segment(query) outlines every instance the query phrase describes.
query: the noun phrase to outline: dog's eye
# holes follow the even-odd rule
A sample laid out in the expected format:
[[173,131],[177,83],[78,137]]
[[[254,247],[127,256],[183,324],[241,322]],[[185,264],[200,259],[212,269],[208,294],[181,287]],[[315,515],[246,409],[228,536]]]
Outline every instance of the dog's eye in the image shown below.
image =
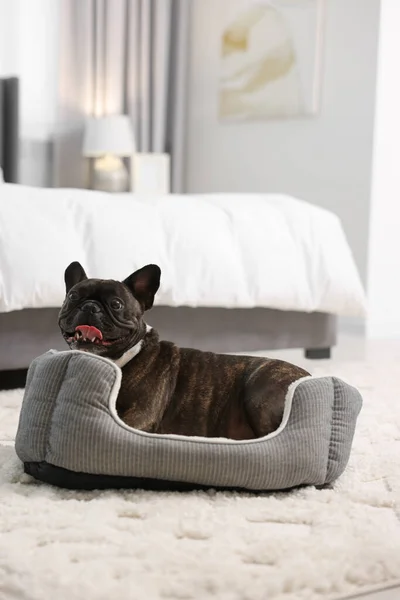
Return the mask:
[[68,298],[69,300],[74,301],[78,300],[79,296],[78,292],[74,291],[73,291],[69,293]]
[[122,308],[123,304],[122,301],[117,298],[115,298],[111,301],[111,305],[112,309],[118,310]]

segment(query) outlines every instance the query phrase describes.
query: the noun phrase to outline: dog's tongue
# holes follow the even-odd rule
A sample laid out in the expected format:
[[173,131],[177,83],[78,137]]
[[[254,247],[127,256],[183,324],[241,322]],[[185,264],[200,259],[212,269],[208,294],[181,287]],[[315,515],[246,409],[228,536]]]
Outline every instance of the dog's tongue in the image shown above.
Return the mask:
[[100,330],[93,326],[84,325],[80,325],[75,328],[75,331],[79,331],[85,339],[92,339],[97,338],[102,341],[103,337],[103,336]]

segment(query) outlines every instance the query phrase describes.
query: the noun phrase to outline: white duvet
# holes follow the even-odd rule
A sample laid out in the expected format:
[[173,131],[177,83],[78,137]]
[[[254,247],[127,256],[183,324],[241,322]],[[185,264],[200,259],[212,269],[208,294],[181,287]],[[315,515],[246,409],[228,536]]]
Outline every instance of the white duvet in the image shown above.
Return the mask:
[[245,308],[260,307],[311,312],[318,311],[353,316],[364,315],[365,298],[352,255],[338,218],[332,213],[291,197],[275,194],[257,194],[178,195],[147,197],[128,194],[112,195],[84,190],[31,188],[17,185],[0,185],[0,313],[31,307],[59,307],[64,299],[64,269],[73,260],[80,261],[90,277],[122,279],[146,263],[156,263],[162,268],[162,282],[155,304],[174,306]]

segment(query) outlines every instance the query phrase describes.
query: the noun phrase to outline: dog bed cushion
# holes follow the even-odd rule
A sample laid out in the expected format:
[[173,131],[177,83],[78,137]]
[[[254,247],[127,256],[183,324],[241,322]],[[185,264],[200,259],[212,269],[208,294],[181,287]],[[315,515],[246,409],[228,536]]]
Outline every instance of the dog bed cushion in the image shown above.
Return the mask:
[[121,380],[121,369],[111,361],[82,351],[49,352],[32,361],[29,371],[16,439],[16,451],[27,472],[36,478],[62,487],[88,489],[134,487],[158,489],[188,489],[207,487],[255,490],[278,490],[306,484],[320,486],[331,483],[344,471],[348,462],[357,418],[362,405],[361,396],[356,389],[335,377],[303,378],[291,384],[287,393],[283,420],[278,430],[263,438],[247,441],[237,441],[225,439],[152,434],[133,429],[118,418],[116,402]]

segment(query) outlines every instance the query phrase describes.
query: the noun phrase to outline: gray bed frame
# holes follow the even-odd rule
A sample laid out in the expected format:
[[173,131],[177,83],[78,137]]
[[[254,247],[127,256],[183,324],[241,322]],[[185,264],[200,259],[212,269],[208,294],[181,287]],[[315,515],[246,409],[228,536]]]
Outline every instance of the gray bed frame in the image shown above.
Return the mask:
[[[336,317],[330,314],[272,310],[263,308],[244,309],[200,308],[156,306],[146,314],[146,321],[158,330],[160,337],[174,342],[181,346],[190,347],[217,352],[246,352],[294,348],[304,348],[308,358],[329,358],[331,348],[336,342]],[[6,313],[0,313],[0,381],[0,388],[4,384],[5,378],[14,375],[17,370],[25,370],[35,357],[51,348],[62,350],[67,348],[58,328],[58,308],[44,308],[42,309],[27,309]]]
[[[147,321],[158,330],[161,338],[170,340],[182,346],[217,352],[242,352],[294,348],[304,348],[308,358],[329,358],[330,349],[336,342],[336,318],[332,314],[289,312],[262,308],[242,309],[171,307],[156,306],[147,314]],[[0,388],[13,387],[24,385],[27,367],[34,358],[51,348],[63,350],[65,345],[58,328],[58,308],[44,308],[40,309],[28,309],[7,313],[0,313]],[[5,182],[18,183],[19,145],[19,82],[17,78],[0,79],[0,162]]]

